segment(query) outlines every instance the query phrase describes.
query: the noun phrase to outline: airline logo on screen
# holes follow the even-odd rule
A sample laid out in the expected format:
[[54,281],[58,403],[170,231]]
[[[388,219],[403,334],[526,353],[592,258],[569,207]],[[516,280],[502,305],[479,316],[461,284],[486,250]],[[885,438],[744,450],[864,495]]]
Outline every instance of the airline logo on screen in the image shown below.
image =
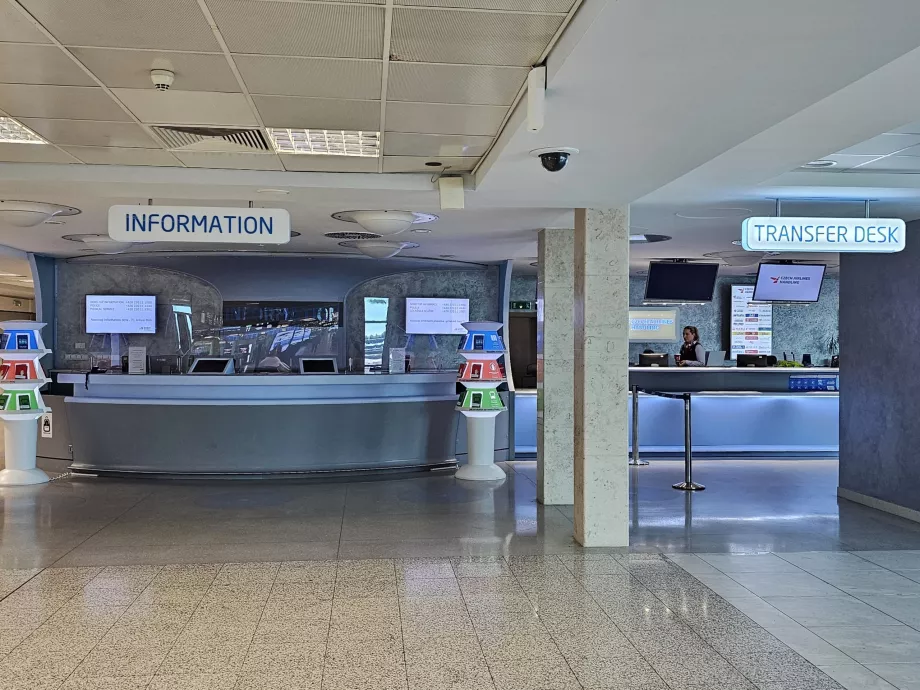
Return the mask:
[[254,244],[284,244],[290,242],[290,216],[288,210],[278,209],[219,207],[177,207],[155,206],[117,205],[110,207],[108,217],[108,234],[114,240],[121,242],[176,242]]
[[892,253],[902,251],[906,244],[905,222],[900,219],[809,218],[752,217],[745,220],[742,225],[742,247],[749,251],[813,252],[843,253],[848,252],[879,253]]

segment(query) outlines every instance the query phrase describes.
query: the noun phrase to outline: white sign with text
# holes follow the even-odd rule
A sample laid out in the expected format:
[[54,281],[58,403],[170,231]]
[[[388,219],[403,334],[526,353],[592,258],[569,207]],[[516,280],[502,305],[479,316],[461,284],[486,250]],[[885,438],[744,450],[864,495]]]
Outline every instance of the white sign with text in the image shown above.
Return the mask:
[[894,253],[904,249],[906,240],[906,224],[900,219],[777,217],[751,217],[742,222],[742,247],[749,251],[816,252],[846,253],[851,252],[880,253]]
[[280,209],[220,207],[186,207],[118,205],[110,207],[108,217],[108,235],[114,240],[121,242],[180,242],[254,244],[284,244],[290,241],[290,216],[288,210]]

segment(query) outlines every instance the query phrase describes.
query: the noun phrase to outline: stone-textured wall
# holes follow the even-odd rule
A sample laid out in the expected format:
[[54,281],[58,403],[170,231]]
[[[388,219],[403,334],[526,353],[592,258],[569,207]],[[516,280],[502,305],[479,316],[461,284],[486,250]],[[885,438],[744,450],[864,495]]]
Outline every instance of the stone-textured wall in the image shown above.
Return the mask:
[[[841,259],[840,314],[841,368],[839,487],[914,510],[920,510],[920,464],[917,460],[917,449],[920,445],[920,404],[913,367],[920,337],[920,245],[908,243],[903,252],[892,254],[846,254]],[[908,224],[908,238],[920,230],[920,222]]]
[[[363,366],[364,352],[364,297],[385,297],[390,299],[384,350],[384,367],[388,364],[387,353],[389,347],[406,347],[408,337],[405,331],[405,297],[469,298],[471,320],[497,320],[499,313],[498,297],[499,291],[497,266],[481,270],[436,270],[408,272],[374,278],[358,285],[349,292],[346,298],[346,321],[347,357],[353,359],[356,367]],[[461,336],[451,335],[433,335],[434,345],[433,349],[428,336],[416,335],[408,353],[412,355],[413,366],[416,370],[456,368],[462,359],[456,354]]]
[[[831,356],[826,347],[827,337],[838,333],[839,284],[838,276],[825,276],[818,303],[797,305],[775,305],[773,311],[773,352],[781,357],[783,352],[794,352],[799,360],[802,353],[811,353],[816,364]],[[709,304],[678,306],[680,326],[695,325],[699,330],[704,348],[708,350],[728,350],[730,334],[730,285],[754,284],[753,277],[726,277],[718,277],[713,301]],[[512,300],[536,300],[536,279],[531,276],[512,277]],[[630,343],[630,362],[638,361],[638,355],[646,348],[674,353],[679,350],[679,342],[670,347],[667,343],[637,343]],[[644,295],[645,277],[632,277],[630,281],[630,306],[641,306]]]
[[537,289],[537,275],[520,275],[516,276],[512,275],[509,302],[514,301],[535,301]]
[[[91,357],[127,355],[127,346],[145,346],[149,355],[187,354],[181,351],[172,305],[191,306],[194,340],[208,335],[220,325],[222,317],[222,298],[217,289],[206,281],[184,273],[140,266],[96,265],[60,262],[57,266],[56,331],[54,350],[54,364],[57,369],[86,369]],[[116,336],[115,353],[109,336],[87,334],[85,330],[85,295],[155,295],[157,300],[156,334],[135,334]],[[181,343],[187,348],[187,337]]]

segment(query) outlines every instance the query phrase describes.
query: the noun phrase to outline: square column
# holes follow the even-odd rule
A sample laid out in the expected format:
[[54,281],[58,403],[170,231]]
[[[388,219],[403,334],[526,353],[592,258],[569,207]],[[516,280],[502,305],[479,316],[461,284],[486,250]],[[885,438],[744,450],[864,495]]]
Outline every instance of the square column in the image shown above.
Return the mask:
[[573,448],[574,410],[573,402],[574,386],[574,335],[573,331],[574,291],[574,229],[543,229],[538,234],[537,330],[537,498],[541,503],[549,505],[570,505],[574,503],[574,452]]
[[627,465],[629,256],[629,207],[606,210],[577,209],[575,217],[574,404],[574,441],[575,539],[585,547],[628,546],[628,492],[629,478]]

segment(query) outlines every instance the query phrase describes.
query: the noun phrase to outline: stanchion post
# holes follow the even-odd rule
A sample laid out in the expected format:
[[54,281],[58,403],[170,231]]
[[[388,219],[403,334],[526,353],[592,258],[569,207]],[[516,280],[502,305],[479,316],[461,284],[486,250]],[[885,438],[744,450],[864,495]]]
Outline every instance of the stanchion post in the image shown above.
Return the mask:
[[685,392],[682,396],[684,404],[685,448],[685,478],[683,482],[672,485],[674,489],[693,491],[704,490],[705,486],[692,482],[692,436],[691,429],[692,425],[691,412],[691,395]]
[[649,465],[648,461],[641,460],[639,456],[639,391],[638,386],[634,385],[631,388],[632,402],[631,446],[632,444],[631,456],[628,464],[631,466],[640,466]]

